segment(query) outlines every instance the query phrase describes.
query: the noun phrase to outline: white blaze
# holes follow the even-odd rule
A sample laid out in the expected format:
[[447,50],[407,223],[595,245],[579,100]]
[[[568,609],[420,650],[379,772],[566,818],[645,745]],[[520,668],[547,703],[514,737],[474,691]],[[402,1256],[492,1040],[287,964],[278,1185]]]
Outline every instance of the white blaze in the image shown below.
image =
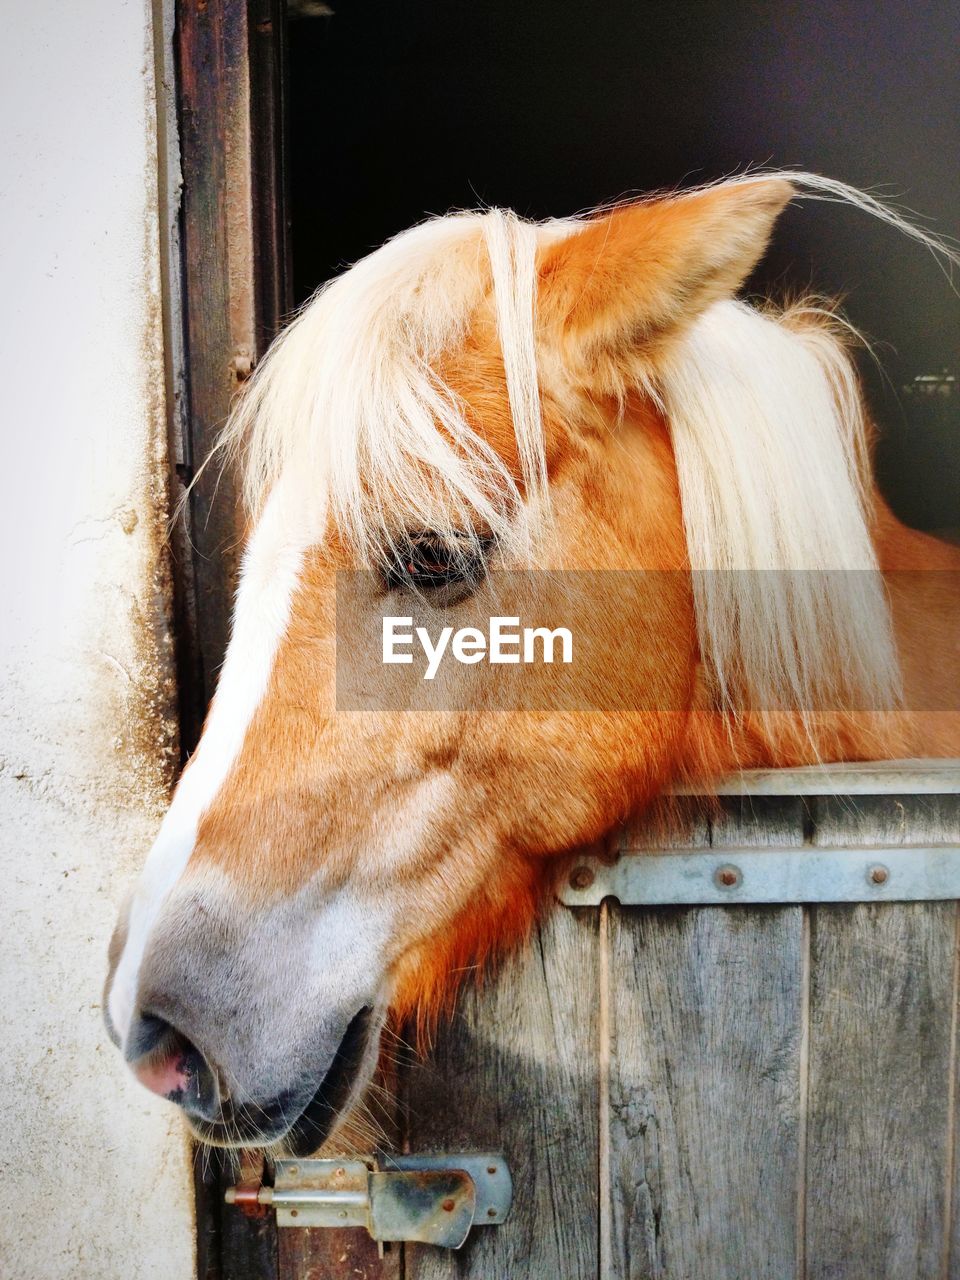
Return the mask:
[[109,1015],[117,1034],[125,1043],[135,1008],[140,966],[149,935],[165,899],[185,869],[194,848],[199,821],[219,791],[241,749],[248,726],[265,693],[279,644],[286,630],[308,537],[292,528],[287,512],[294,506],[279,484],[265,505],[263,515],[245,551],[235,606],[232,634],[215,697],[199,745],[181,779],[145,865],[131,904],[126,942],[112,982],[108,1003]]

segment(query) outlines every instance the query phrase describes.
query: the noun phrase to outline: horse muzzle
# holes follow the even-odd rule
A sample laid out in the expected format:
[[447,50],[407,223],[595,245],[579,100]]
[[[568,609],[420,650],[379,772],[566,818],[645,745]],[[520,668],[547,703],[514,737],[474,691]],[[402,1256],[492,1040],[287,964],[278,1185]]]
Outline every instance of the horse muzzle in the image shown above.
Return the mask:
[[164,1019],[149,1013],[139,1015],[128,1039],[125,1056],[137,1080],[149,1090],[182,1107],[194,1134],[206,1144],[225,1147],[272,1146],[281,1143],[291,1155],[307,1156],[326,1140],[363,1086],[376,1062],[379,1031],[372,1006],[364,1006],[352,1017],[325,1071],[305,1074],[295,1085],[272,1096],[244,1099],[229,1087],[226,1072]]
[[388,998],[384,968],[375,942],[351,916],[349,931],[325,902],[302,902],[254,910],[208,888],[184,888],[171,894],[150,932],[132,982],[121,961],[129,930],[122,921],[111,954],[105,1004],[107,1028],[137,1080],[149,1090],[181,1107],[198,1139],[216,1146],[274,1146],[279,1143],[302,1156],[321,1144],[356,1100],[375,1069]]

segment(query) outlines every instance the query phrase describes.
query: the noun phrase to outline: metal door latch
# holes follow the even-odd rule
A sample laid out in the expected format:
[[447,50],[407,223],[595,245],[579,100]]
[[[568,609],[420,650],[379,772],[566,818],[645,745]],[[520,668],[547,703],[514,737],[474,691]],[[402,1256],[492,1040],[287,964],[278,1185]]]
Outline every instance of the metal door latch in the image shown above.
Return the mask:
[[512,1199],[512,1179],[504,1158],[500,1153],[407,1154],[377,1153],[372,1156],[337,1159],[276,1160],[273,1186],[241,1183],[226,1190],[225,1201],[257,1216],[274,1208],[278,1227],[364,1227],[376,1241],[414,1241],[459,1249],[473,1225],[500,1225],[507,1217]]

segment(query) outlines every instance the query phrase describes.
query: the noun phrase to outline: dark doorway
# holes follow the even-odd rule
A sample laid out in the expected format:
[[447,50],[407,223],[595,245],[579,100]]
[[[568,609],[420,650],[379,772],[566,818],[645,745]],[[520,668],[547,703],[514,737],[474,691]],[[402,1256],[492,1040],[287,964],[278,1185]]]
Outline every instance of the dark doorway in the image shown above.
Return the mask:
[[[668,5],[621,0],[588,5],[542,0],[402,4],[392,0],[331,0],[332,7],[302,0],[290,6],[290,168],[294,287],[298,302],[339,269],[426,214],[486,203],[505,205],[533,217],[568,214],[624,194],[714,178],[749,165],[769,164],[814,170],[898,197],[943,233],[956,232],[960,202],[960,78],[956,70],[956,8],[946,0],[840,0],[759,5],[736,0],[702,0]],[[809,203],[790,209],[751,288],[778,296],[806,289],[845,296],[846,313],[876,342],[883,372],[862,360],[864,379],[881,432],[877,461],[881,483],[901,517],[920,528],[960,528],[960,389],[948,376],[960,372],[960,303],[930,255],[854,210]]]

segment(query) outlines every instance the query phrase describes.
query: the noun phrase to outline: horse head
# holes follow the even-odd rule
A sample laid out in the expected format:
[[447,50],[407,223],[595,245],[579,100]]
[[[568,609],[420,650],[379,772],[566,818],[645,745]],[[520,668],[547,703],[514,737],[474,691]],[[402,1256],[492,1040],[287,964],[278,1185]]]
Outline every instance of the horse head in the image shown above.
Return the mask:
[[[323,288],[276,342],[251,381],[225,432],[224,450],[242,452],[250,523],[228,652],[201,741],[186,769],[111,947],[107,1021],[132,1070],[146,1086],[180,1103],[200,1138],[225,1145],[282,1143],[301,1155],[317,1146],[355,1102],[372,1073],[386,1016],[441,1005],[463,970],[530,928],[558,853],[593,843],[683,775],[705,777],[732,763],[759,763],[770,746],[761,729],[724,716],[725,699],[830,678],[840,652],[865,684],[891,679],[889,631],[878,596],[871,640],[856,632],[841,588],[792,586],[769,618],[731,570],[873,568],[866,508],[864,427],[852,368],[828,319],[804,307],[775,316],[734,301],[792,193],[790,182],[772,175],[619,206],[588,219],[531,224],[499,211],[436,218],[398,237]],[[360,606],[458,621],[505,611],[497,586],[530,569],[619,573],[617,594],[579,612],[572,689],[612,698],[605,714],[550,703],[555,670],[545,663],[523,676],[544,698],[536,708],[491,709],[484,679],[464,680],[457,703],[429,701],[416,663],[391,671],[391,698],[346,710],[337,699],[338,580],[350,575]]]

